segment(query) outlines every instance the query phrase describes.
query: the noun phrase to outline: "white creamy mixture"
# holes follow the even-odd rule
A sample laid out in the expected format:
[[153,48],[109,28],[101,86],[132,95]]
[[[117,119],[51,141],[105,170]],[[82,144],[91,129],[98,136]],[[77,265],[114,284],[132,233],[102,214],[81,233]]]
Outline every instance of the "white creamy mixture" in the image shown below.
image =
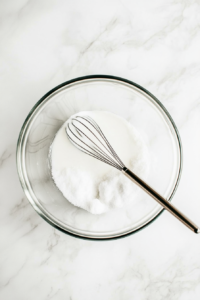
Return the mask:
[[[51,147],[51,168],[53,180],[66,199],[74,205],[84,209],[94,214],[100,214],[112,209],[121,207],[130,201],[136,199],[139,188],[119,171],[108,165],[78,150],[69,140],[66,134],[65,128],[67,123],[66,121],[58,131]],[[148,152],[145,144],[138,131],[134,128],[124,119],[114,114],[103,111],[94,111],[92,112],[84,112],[95,120],[101,128],[110,143],[125,165],[138,175],[144,179],[147,177],[149,166]]]

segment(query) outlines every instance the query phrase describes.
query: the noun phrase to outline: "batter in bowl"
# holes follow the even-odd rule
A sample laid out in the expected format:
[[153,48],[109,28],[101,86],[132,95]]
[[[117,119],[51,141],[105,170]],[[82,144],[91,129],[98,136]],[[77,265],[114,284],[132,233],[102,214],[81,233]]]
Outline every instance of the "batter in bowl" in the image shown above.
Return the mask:
[[[65,131],[67,120],[57,133],[50,149],[50,156],[52,177],[57,187],[62,193],[66,199],[74,205],[86,210],[94,214],[101,214],[113,209],[120,208],[130,201],[136,201],[139,188],[121,173],[110,166],[83,153],[71,144],[67,136]],[[91,116],[98,124],[102,129],[106,137],[126,166],[140,177],[146,179],[148,174],[149,166],[148,150],[145,143],[136,129],[131,126],[126,120],[112,113],[104,111],[90,111],[78,113],[79,114]]]

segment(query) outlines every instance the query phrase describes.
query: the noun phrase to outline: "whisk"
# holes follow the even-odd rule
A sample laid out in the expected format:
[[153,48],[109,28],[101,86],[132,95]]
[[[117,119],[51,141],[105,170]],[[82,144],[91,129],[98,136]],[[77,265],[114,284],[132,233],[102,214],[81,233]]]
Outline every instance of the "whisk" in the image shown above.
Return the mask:
[[145,182],[124,165],[124,164],[115,151],[107,139],[99,126],[90,116],[84,115],[77,115],[70,118],[67,123],[66,130],[67,135],[70,141],[79,149],[83,152],[113,167],[120,171],[131,180],[141,188],[160,204],[164,208],[167,210],[185,225],[191,230],[196,233],[200,233],[200,228],[196,225],[173,205],[158,193]]

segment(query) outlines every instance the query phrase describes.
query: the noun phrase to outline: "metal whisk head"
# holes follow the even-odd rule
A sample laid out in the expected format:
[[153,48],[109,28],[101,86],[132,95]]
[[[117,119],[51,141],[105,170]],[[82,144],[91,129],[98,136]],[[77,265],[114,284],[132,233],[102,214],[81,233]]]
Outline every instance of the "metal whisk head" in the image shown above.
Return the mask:
[[99,160],[112,166],[121,171],[125,167],[123,163],[116,153],[115,151],[108,141],[98,124],[89,116],[82,116],[78,115],[71,118],[68,122],[66,128],[66,132],[69,139],[75,146],[83,152]]

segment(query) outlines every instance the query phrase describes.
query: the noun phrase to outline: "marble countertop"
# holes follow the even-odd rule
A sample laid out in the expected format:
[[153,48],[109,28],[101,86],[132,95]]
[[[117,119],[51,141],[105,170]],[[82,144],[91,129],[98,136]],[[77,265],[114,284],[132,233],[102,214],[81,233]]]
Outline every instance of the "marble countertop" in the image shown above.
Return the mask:
[[0,89],[1,93],[0,108],[0,225],[0,299],[7,300],[47,299],[72,300],[133,300],[200,300],[200,236],[192,233],[168,213],[164,212],[156,221],[140,232],[123,239],[107,242],[95,242],[82,240],[68,236],[51,227],[35,212],[24,195],[18,179],[15,154],[18,135],[23,122],[31,108],[48,90],[65,81],[77,77],[92,74],[108,74],[126,78],[140,84],[151,92],[161,101],[171,114],[180,132],[184,154],[182,178],[173,202],[192,219],[200,225],[200,141],[199,137],[200,123],[200,90],[199,86],[200,74],[200,1],[166,1],[104,0],[100,1],[82,0],[41,0],[31,1],[23,0],[11,1],[1,0],[0,5],[0,41]]

